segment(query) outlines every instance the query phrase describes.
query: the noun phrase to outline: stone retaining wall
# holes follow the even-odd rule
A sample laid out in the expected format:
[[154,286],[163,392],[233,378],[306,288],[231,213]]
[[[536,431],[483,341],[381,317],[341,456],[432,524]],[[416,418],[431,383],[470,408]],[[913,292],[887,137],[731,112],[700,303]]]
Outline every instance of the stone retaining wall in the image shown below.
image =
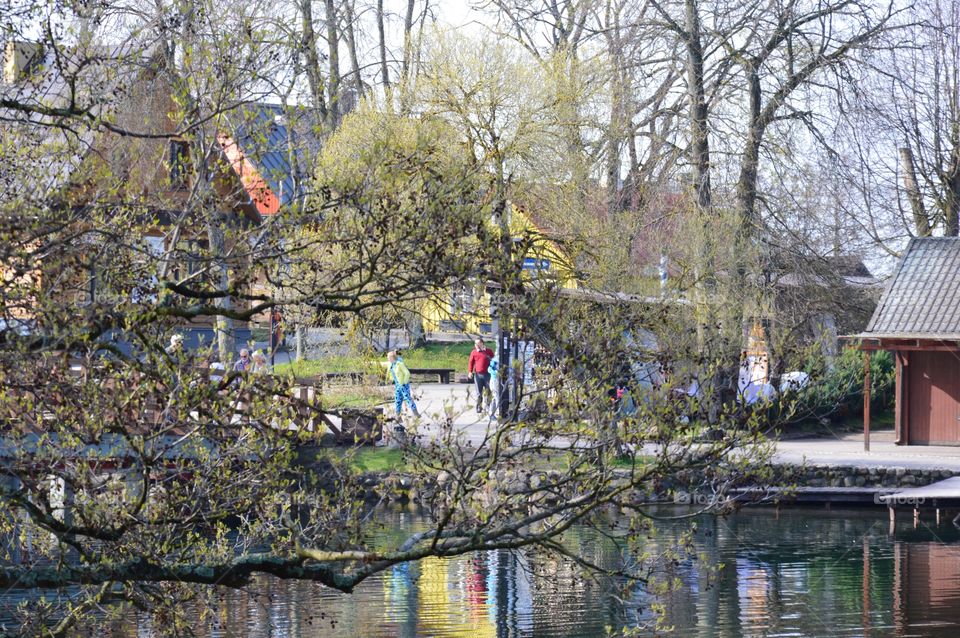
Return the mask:
[[[786,465],[777,467],[778,487],[877,487],[900,488],[924,486],[960,474],[951,470],[898,468],[861,468],[846,466],[810,466],[804,467]],[[409,475],[386,472],[371,472],[359,477],[359,486],[365,499],[372,500],[427,503],[433,500],[452,479],[445,471],[430,477],[416,477]],[[511,472],[502,472],[491,483],[491,489],[503,489],[512,490],[536,487],[543,481],[558,478],[555,471]],[[676,476],[662,482],[657,493],[666,502],[677,502],[674,492],[688,486],[692,477],[686,476]],[[652,492],[637,495],[639,499],[647,501],[656,498]]]
[[916,487],[926,485],[959,475],[960,473],[952,470],[901,468],[834,466],[781,466],[782,477],[801,487]]

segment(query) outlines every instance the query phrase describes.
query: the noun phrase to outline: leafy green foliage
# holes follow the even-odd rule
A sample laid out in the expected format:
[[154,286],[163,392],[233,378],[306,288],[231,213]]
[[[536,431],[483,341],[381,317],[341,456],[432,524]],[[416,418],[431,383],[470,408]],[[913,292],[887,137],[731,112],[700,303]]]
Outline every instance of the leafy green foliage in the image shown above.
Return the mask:
[[[292,374],[298,378],[310,377],[329,372],[363,372],[378,376],[384,374],[383,357],[375,357],[363,355],[325,357],[315,360],[306,360],[277,365],[274,370],[279,374]],[[467,359],[473,347],[473,343],[455,343],[453,344],[428,344],[424,347],[400,351],[405,363],[411,368],[443,368],[465,371]]]
[[[810,382],[807,387],[796,395],[793,422],[814,418],[828,418],[832,420],[842,420],[852,415],[862,414],[863,404],[864,370],[863,353],[853,348],[846,348],[837,357],[832,369],[812,367]],[[894,404],[895,382],[894,358],[888,351],[871,352],[870,362],[871,382],[871,410],[880,413],[890,410]]]

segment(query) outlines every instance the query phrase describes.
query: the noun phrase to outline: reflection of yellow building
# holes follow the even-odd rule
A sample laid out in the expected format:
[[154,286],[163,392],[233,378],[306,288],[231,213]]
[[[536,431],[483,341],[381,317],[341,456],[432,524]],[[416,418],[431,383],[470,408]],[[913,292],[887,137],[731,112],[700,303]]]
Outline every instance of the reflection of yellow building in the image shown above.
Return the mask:
[[[511,203],[509,225],[514,246],[523,253],[515,255],[517,259],[523,258],[523,270],[531,279],[548,280],[564,288],[577,288],[577,283],[573,266],[569,257],[556,242],[546,237],[541,229],[536,226],[525,211],[516,205]],[[422,310],[425,329],[431,331],[463,331],[473,333],[487,333],[490,329],[490,297],[482,281],[468,281],[455,288],[441,293],[426,302]]]
[[444,636],[461,636],[465,638],[495,638],[497,634],[495,625],[486,611],[487,601],[486,596],[479,596],[469,590],[474,580],[480,587],[485,586],[483,581],[468,574],[456,578],[457,586],[450,583],[449,570],[463,568],[469,570],[475,567],[471,560],[452,561],[435,558],[427,558],[420,563],[420,577],[418,581],[419,603],[418,635],[431,635],[442,631]]

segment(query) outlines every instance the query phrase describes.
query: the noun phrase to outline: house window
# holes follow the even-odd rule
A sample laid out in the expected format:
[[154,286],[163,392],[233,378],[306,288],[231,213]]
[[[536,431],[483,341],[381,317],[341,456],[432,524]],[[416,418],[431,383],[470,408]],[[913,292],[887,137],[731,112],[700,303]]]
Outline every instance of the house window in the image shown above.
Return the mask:
[[171,189],[182,190],[188,188],[189,162],[189,146],[188,142],[181,140],[170,140],[169,145],[169,158],[170,180]]

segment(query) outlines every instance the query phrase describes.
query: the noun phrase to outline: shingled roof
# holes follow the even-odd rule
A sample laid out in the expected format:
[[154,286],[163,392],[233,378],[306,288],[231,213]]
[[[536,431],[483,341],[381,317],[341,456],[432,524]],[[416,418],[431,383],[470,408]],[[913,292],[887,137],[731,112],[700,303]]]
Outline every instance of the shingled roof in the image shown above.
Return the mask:
[[910,241],[890,282],[864,333],[858,336],[866,338],[894,338],[960,340],[960,237],[915,238]]
[[[263,180],[277,201],[277,206],[289,206],[304,195],[303,181],[309,175],[312,158],[319,151],[320,145],[311,114],[304,109],[295,107],[288,108],[278,104],[262,103],[244,105],[232,119],[236,120],[227,143],[235,144],[245,161],[252,162],[252,167]],[[268,214],[277,212],[271,208],[260,212]],[[238,171],[238,164],[234,161],[234,169]]]

